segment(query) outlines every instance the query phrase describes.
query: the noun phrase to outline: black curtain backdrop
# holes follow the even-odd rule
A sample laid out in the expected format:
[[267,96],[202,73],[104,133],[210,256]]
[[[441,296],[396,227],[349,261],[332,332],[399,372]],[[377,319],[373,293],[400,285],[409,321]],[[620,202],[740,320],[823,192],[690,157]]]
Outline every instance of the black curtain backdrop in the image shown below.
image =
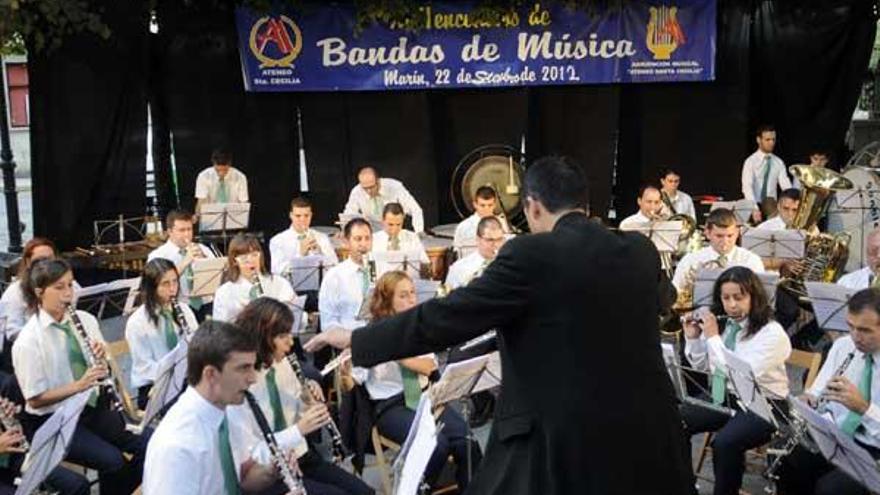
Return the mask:
[[[302,112],[311,198],[316,204],[316,224],[329,224],[342,208],[360,165],[373,164],[385,175],[403,180],[423,206],[427,225],[457,221],[449,195],[449,181],[456,164],[472,149],[487,144],[505,144],[519,149],[521,135],[526,134],[528,160],[549,154],[568,154],[582,164],[592,181],[591,207],[595,215],[605,216],[613,200],[619,219],[635,211],[635,193],[644,182],[656,182],[660,167],[674,166],[682,172],[684,191],[738,198],[741,161],[754,150],[753,128],[766,121],[778,126],[778,153],[788,163],[804,162],[809,149],[818,144],[839,151],[864,78],[875,33],[874,5],[871,0],[747,1],[719,1],[716,81],[707,83],[577,86],[449,91],[248,94],[244,92],[231,10],[186,5],[178,0],[158,0],[159,35],[147,34],[146,16],[101,0],[114,37],[102,42],[86,34],[69,38],[60,51],[30,58],[35,232],[53,238],[64,248],[90,243],[92,220],[145,211],[144,168],[147,99],[151,105],[154,130],[153,153],[162,212],[176,205],[170,169],[172,134],[182,207],[192,208],[195,175],[208,164],[212,148],[224,145],[233,151],[235,164],[249,176],[253,227],[270,235],[286,226],[288,202],[298,193],[299,173],[296,109]],[[612,189],[612,174],[616,163],[616,186]]]

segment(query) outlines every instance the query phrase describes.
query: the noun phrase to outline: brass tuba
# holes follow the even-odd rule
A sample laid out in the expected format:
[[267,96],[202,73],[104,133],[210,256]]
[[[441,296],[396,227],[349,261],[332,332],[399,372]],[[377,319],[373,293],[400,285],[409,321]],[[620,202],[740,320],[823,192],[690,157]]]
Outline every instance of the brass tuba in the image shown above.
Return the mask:
[[667,193],[661,189],[660,192],[662,201],[668,211],[668,215],[662,215],[662,210],[659,218],[665,221],[682,221],[682,231],[680,235],[678,247],[676,255],[682,257],[690,251],[689,246],[690,242],[696,231],[696,220],[688,215],[677,212],[675,207]]
[[832,195],[836,191],[853,189],[853,183],[842,175],[830,170],[806,165],[793,165],[788,169],[800,182],[802,187],[799,206],[790,228],[807,231],[805,243],[804,268],[800,275],[782,280],[782,287],[799,295],[806,295],[803,281],[833,282],[837,279],[848,255],[848,247],[851,237],[849,233],[844,232],[833,234],[811,232],[824,212]]

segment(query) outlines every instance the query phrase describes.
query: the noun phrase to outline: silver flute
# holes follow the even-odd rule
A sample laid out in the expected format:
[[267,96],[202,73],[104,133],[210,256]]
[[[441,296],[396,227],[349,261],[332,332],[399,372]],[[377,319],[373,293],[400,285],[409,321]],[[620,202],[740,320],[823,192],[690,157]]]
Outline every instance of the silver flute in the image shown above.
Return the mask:
[[[332,446],[331,449],[334,460],[337,464],[345,460],[348,456],[348,452],[344,444],[341,433],[337,425],[331,417],[329,422],[324,426],[328,431],[331,437]],[[317,403],[321,401],[312,392],[308,385],[300,363],[295,354],[292,352],[286,356],[288,362],[293,370],[303,389],[302,393],[309,399],[307,402]]]
[[172,297],[171,300],[171,311],[174,319],[178,326],[180,335],[188,341],[191,337],[193,331],[190,327],[188,322],[176,297]]
[[252,411],[266,443],[269,449],[272,460],[278,469],[282,480],[289,491],[288,493],[294,495],[306,495],[306,491],[300,474],[290,466],[286,455],[282,451],[268,422],[258,403],[254,397],[250,392],[246,391],[244,393],[247,402]]
[[[850,352],[835,371],[830,380],[836,377],[842,376],[851,363],[855,356],[855,352]],[[816,409],[820,414],[825,412],[827,409],[829,400],[824,396],[828,385],[827,383],[820,392],[817,401]]]
[[98,382],[99,389],[101,394],[105,394],[111,399],[111,409],[118,411],[123,412],[123,401],[111,373],[111,368],[107,359],[99,359],[92,347],[93,340],[86,330],[76,311],[75,307],[72,303],[67,306],[67,312],[77,334],[80,342],[80,346],[88,366],[92,367],[100,365],[106,368],[107,372],[107,376]]

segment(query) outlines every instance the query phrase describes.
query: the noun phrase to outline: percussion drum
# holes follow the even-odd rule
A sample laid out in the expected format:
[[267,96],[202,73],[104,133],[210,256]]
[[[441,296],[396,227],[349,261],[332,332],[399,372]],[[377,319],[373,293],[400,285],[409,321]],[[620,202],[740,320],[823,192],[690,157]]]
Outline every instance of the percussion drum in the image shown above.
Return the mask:
[[828,209],[828,233],[849,232],[852,238],[849,244],[849,254],[845,271],[850,272],[862,268],[866,264],[865,252],[868,233],[880,226],[880,168],[860,167],[850,167],[843,173],[844,177],[852,181],[854,188],[850,190],[837,192],[835,197]]

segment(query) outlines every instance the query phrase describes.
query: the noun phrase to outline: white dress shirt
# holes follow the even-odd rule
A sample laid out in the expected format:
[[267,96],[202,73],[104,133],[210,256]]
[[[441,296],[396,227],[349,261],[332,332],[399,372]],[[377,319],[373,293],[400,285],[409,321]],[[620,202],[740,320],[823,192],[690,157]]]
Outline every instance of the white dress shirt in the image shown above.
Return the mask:
[[760,150],[756,150],[753,154],[745,159],[742,170],[741,182],[743,197],[748,200],[753,200],[760,203],[761,198],[755,198],[760,192],[763,183],[766,166],[766,157],[770,155],[771,170],[768,179],[767,193],[768,197],[777,198],[777,188],[790,189],[792,185],[786,170],[785,164],[778,156],[771,154],[766,154]]
[[[367,376],[363,381],[371,399],[375,401],[387,399],[404,391],[403,382],[400,368],[400,364],[396,361],[390,361],[372,367],[366,370],[361,376]],[[432,358],[436,364],[436,358],[434,354],[430,353],[417,356],[419,358]],[[354,371],[359,368],[353,368],[353,377]]]
[[485,269],[492,261],[483,257],[477,250],[458,260],[451,265],[448,271],[445,284],[451,290],[468,284],[475,277],[478,272]]
[[[718,259],[720,255],[710,245],[695,252],[687,254],[678,264],[675,271],[672,282],[676,289],[681,291],[684,285],[687,276],[692,266],[705,264],[710,261]],[[739,266],[747,267],[756,273],[764,273],[765,271],[763,263],[760,257],[748,250],[736,245],[731,252],[727,254],[727,262],[726,267]]]
[[[219,186],[220,182],[220,178],[213,166],[211,166],[201,171],[196,178],[195,197],[206,203],[216,203]],[[233,167],[230,167],[224,179],[227,191],[227,203],[245,203],[249,202],[248,188],[247,179],[244,173]]]
[[777,215],[761,223],[754,228],[757,230],[764,230],[768,231],[773,230],[783,230],[787,229],[785,222],[779,215]]
[[[162,358],[172,350],[167,346],[164,330],[164,322],[161,316],[157,316],[158,326],[149,319],[146,305],[141,305],[132,314],[126,323],[125,332],[125,338],[128,342],[132,358],[131,385],[136,388],[152,383],[156,380],[159,362]],[[187,305],[179,304],[191,331],[196,331],[198,324],[195,315]],[[175,322],[174,327],[179,338],[179,328]]]
[[[56,321],[47,313],[41,309],[37,314],[33,315],[22,329],[12,348],[12,355],[15,374],[24,398],[29,400],[45,392],[68,384],[74,381],[72,370],[70,365],[66,333],[60,329],[50,326]],[[104,342],[98,322],[91,314],[77,310],[77,314],[87,334],[95,341]],[[35,415],[45,415],[53,412],[61,406],[64,401],[59,402],[40,408],[34,408],[25,403],[25,411]],[[84,355],[87,355],[86,344],[80,341]],[[70,321],[66,314],[62,324]],[[70,323],[71,329],[76,333],[75,327]]]
[[[857,350],[850,336],[846,335],[835,340],[822,367],[812,385],[807,392],[813,396],[818,398],[849,353],[854,353],[854,357],[843,373],[844,377],[858,388],[865,365],[864,353]],[[858,428],[855,433],[854,438],[863,443],[880,449],[880,408],[878,404],[880,400],[880,353],[873,353],[874,362],[871,386],[871,403],[861,420],[862,428]],[[834,401],[826,401],[827,412],[830,413],[836,424],[840,426],[848,415],[849,410],[841,403]]]
[[[482,218],[477,213],[473,213],[472,215],[463,220],[456,226],[453,242],[453,247],[460,252],[462,248],[466,248],[473,249],[476,245],[477,239],[477,230],[479,222]],[[505,218],[496,216],[502,225],[502,229],[505,234],[509,234],[510,230],[509,226]]]
[[[236,282],[228,281],[219,287],[214,296],[214,300],[212,318],[216,320],[231,322],[244,308],[252,300],[250,294],[254,284],[242,276]],[[263,291],[263,296],[275,299],[290,306],[294,301],[296,294],[287,280],[277,275],[261,275],[259,276]]]
[[[690,195],[681,191],[676,191],[675,197],[669,197],[669,198],[673,205],[677,214],[684,214],[696,219],[696,214],[693,201]],[[661,206],[661,212],[665,215],[671,215],[672,213],[664,202]]]
[[413,229],[419,233],[424,232],[424,221],[422,209],[418,203],[400,181],[388,178],[379,178],[379,190],[376,205],[365,189],[357,184],[351,191],[344,209],[343,214],[360,214],[378,219],[382,217],[384,206],[389,203],[400,203],[405,213],[411,216]]
[[[163,258],[169,260],[179,268],[185,256],[180,253],[181,248],[169,240],[165,243],[149,253],[147,260],[148,262],[156,258]],[[190,280],[180,272],[178,300],[183,304],[189,304],[189,295],[192,289]],[[213,252],[206,246],[196,243],[205,258],[215,258]]]
[[[5,318],[5,326],[4,335],[0,336],[0,346],[1,348],[6,338],[15,339],[29,319],[33,314],[27,306],[23,291],[21,280],[15,279],[5,290],[0,298],[0,317]],[[83,288],[74,280],[73,284],[74,294]]]
[[[419,257],[418,262],[423,263],[429,263],[430,261],[425,248],[419,236],[413,232],[403,229],[398,233],[399,245],[398,251],[408,252],[419,252]],[[372,252],[385,252],[390,251],[390,238],[385,231],[380,231],[374,234],[372,242]]]
[[[223,472],[220,457],[219,428],[225,416],[224,410],[207,401],[194,387],[187,387],[176,403],[171,407],[154,432],[148,445],[145,460],[142,488],[144,495],[195,494],[212,494],[221,495],[225,493]],[[232,441],[230,432],[230,441],[234,456],[236,446]],[[240,469],[235,471],[240,477]]]
[[[736,336],[733,353],[750,365],[755,376],[756,383],[774,399],[783,399],[789,394],[789,388],[785,362],[791,353],[791,344],[788,336],[780,324],[771,320],[753,335],[746,337],[748,321],[741,322],[742,328]],[[723,336],[729,331],[722,328],[724,335],[717,335],[707,339],[703,333],[698,339],[686,339],[685,355],[696,370],[713,371],[718,368],[725,372],[727,366],[721,349],[725,349]],[[732,386],[728,380],[728,387]]]
[[330,269],[325,275],[319,291],[319,309],[322,328],[338,327],[353,329],[366,325],[367,321],[357,318],[364,301],[363,278],[361,267],[348,258],[338,265]]
[[849,289],[860,290],[870,287],[874,277],[875,276],[871,268],[866,266],[860,269],[842,276],[837,282],[837,284]]
[[[293,228],[289,228],[277,234],[270,239],[269,247],[271,259],[271,272],[280,275],[290,269],[293,258],[301,257],[299,234]],[[338,264],[338,257],[328,236],[314,229],[309,229],[303,235],[310,235],[315,239],[318,251],[309,254],[321,254],[324,258],[325,268]]]
[[[276,371],[276,382],[287,427],[282,431],[274,432],[278,444],[285,452],[294,450],[298,459],[308,451],[307,441],[296,425],[304,409],[304,405],[300,398],[302,387],[291,367],[286,360],[275,362],[273,367]],[[227,414],[230,424],[230,434],[236,465],[241,465],[250,458],[262,465],[272,465],[271,455],[258,424],[249,405],[245,404],[227,407]],[[267,368],[258,372],[257,382],[248,389],[253,394],[270,426],[275,424],[266,382]]]
[[620,222],[619,227],[620,230],[627,230],[645,228],[651,224],[652,220],[648,217],[643,214],[641,210],[636,213],[626,218]]

